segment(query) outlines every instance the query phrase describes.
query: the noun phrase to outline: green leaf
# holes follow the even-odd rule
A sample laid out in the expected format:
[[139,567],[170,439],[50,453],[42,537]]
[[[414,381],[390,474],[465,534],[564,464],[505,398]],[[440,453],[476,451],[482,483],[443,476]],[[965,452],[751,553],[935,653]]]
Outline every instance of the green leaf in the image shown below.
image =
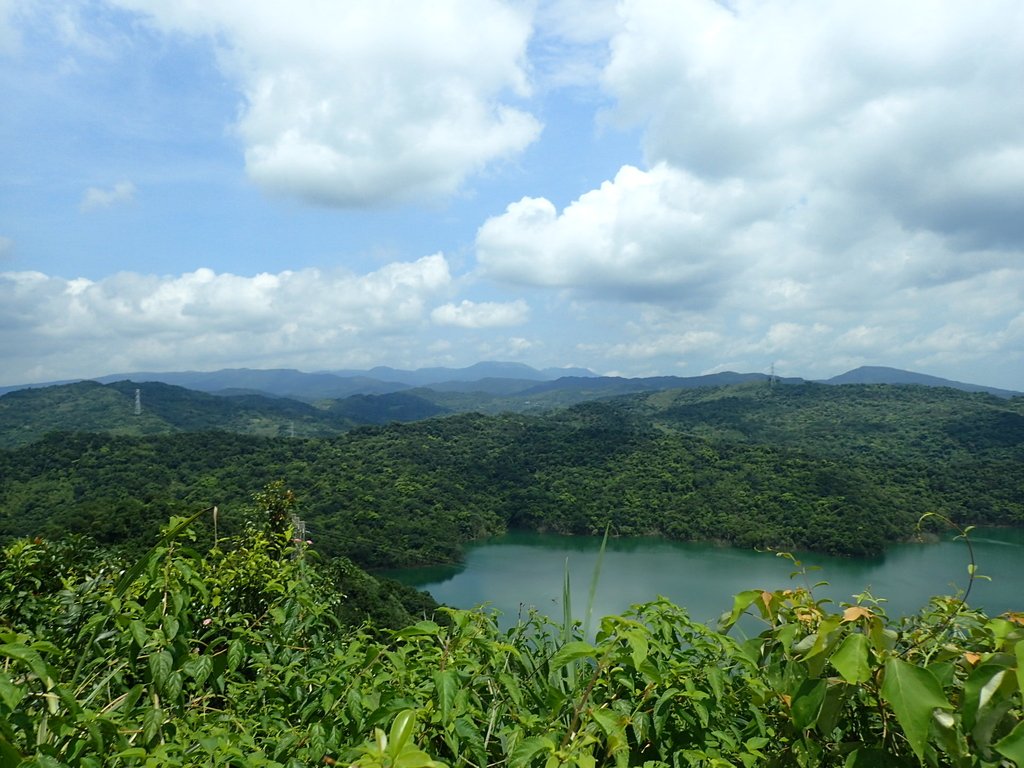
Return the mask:
[[564,644],[554,655],[551,659],[550,663],[551,671],[555,671],[578,659],[596,656],[597,649],[589,643],[581,641],[573,641]]
[[1016,672],[1018,683],[1018,689],[1024,696],[1024,639],[1015,644],[1014,649],[1016,660]]
[[175,671],[167,676],[163,689],[163,693],[167,703],[173,704],[177,702],[181,695],[183,685],[182,674],[180,671]]
[[406,744],[409,740],[415,727],[416,713],[412,710],[407,709],[402,711],[396,716],[389,733],[389,742],[388,749],[391,755],[396,756],[401,753]]
[[[972,670],[964,684],[963,707],[963,717],[965,729],[971,730],[984,710],[990,706],[1003,684],[1008,671],[1007,664],[991,663],[984,663]],[[1001,655],[1003,659],[1007,659],[1006,655]]]
[[1016,625],[1012,622],[1006,619],[997,617],[989,621],[986,625],[986,630],[992,633],[994,641],[993,645],[996,647],[1001,647],[1009,635],[1016,630]]
[[1019,766],[1024,766],[1024,721],[1018,723],[1010,733],[994,745],[994,749],[1005,757],[1015,762]]
[[468,751],[472,750],[478,757],[478,765],[484,765],[487,763],[486,756],[486,748],[483,736],[474,725],[471,717],[465,716],[460,716],[454,722],[454,730],[456,735],[461,741],[461,745],[464,750]]
[[0,768],[15,768],[22,763],[22,757],[20,753],[0,735]]
[[154,708],[147,711],[143,719],[143,741],[148,742],[152,742],[159,733],[164,720],[164,712],[159,708]]
[[821,735],[828,737],[837,725],[843,713],[843,707],[849,686],[838,684],[827,686],[825,697],[815,723],[815,727]]
[[630,653],[634,668],[638,670],[646,659],[649,653],[649,644],[647,639],[644,634],[637,630],[628,630],[623,635],[630,647]]
[[26,694],[26,690],[19,686],[14,685],[4,672],[0,670],[0,699],[10,710],[14,710]]
[[952,709],[937,680],[931,672],[897,658],[889,658],[885,664],[885,674],[881,690],[882,697],[892,708],[916,756],[922,761],[934,709]]
[[229,670],[233,671],[237,669],[244,658],[245,652],[244,646],[241,640],[237,638],[229,642],[227,657],[227,663]]
[[164,616],[163,627],[164,633],[168,640],[171,641],[175,638],[179,630],[179,622],[174,616]]
[[509,760],[509,768],[527,768],[535,756],[542,753],[554,753],[556,747],[553,741],[545,736],[533,736],[520,741],[512,751]]
[[181,670],[193,678],[197,687],[202,687],[212,672],[213,668],[213,662],[210,657],[203,655],[199,655],[189,659],[183,666]]
[[814,633],[815,640],[813,645],[803,658],[805,661],[812,658],[827,649],[831,635],[842,623],[843,619],[838,615],[833,615],[825,618],[819,623],[816,633]]
[[434,682],[437,693],[440,714],[442,721],[446,723],[450,721],[452,707],[459,688],[459,676],[452,668],[434,673]]
[[128,690],[125,694],[119,706],[110,707],[108,711],[113,711],[119,708],[126,712],[130,712],[134,707],[143,694],[145,687],[141,684],[137,684]]
[[856,684],[864,683],[870,679],[871,673],[869,662],[869,642],[865,634],[853,633],[846,637],[829,659],[832,664],[847,683]]
[[732,627],[739,618],[746,610],[751,605],[763,595],[762,590],[748,590],[735,594],[733,608],[728,617],[723,617],[724,621],[720,621],[726,630]]
[[[985,664],[974,670],[964,684],[964,713],[963,718],[965,730],[969,730],[974,741],[984,756],[991,750],[993,734],[1013,704],[1013,697],[1016,687],[1016,680],[1004,664]],[[1000,654],[996,657],[1008,658],[1004,655]]]
[[714,697],[717,702],[721,702],[724,697],[724,676],[722,672],[717,666],[709,665],[706,669],[706,674],[707,680],[712,690]]
[[146,757],[146,750],[140,747],[132,747],[116,753],[113,757],[127,759],[131,758],[134,759]]
[[815,724],[824,701],[828,682],[822,679],[808,679],[803,682],[793,697],[791,705],[792,718],[795,726],[801,730],[809,728]]
[[417,624],[405,628],[396,633],[395,638],[404,638],[422,635],[435,635],[439,632],[440,628],[438,624],[432,621],[426,620],[415,623]]
[[938,746],[951,760],[955,765],[969,751],[965,737],[960,727],[960,721],[947,711],[935,710],[933,721],[933,733]]
[[101,730],[97,722],[93,720],[85,722],[85,726],[92,748],[99,754],[104,754],[104,741]]
[[403,752],[393,761],[394,768],[436,768],[443,765],[432,760],[428,754],[419,750],[411,749]]
[[68,768],[66,764],[59,761],[55,758],[51,756],[43,754],[37,754],[36,756],[24,762],[20,763],[18,768]]
[[146,647],[149,640],[149,634],[143,622],[137,619],[133,619],[129,624],[129,629],[133,638],[140,650]]
[[39,652],[44,653],[49,653],[58,655],[61,653],[61,649],[51,642],[40,640],[32,643],[30,647]]
[[0,644],[0,655],[20,661],[25,664],[36,677],[45,680],[53,677],[51,671],[38,652],[20,643]]
[[933,662],[926,665],[927,669],[932,672],[944,690],[950,687],[954,686],[955,682],[957,669],[955,664],[948,661],[942,661],[938,662]]
[[892,756],[882,749],[876,748],[859,748],[850,753],[844,765],[847,768],[888,768],[898,762]]
[[608,753],[615,755],[624,750],[628,749],[628,740],[625,730],[625,718],[618,713],[609,709],[601,708],[592,710],[592,716],[606,736]]
[[169,651],[163,650],[150,655],[149,660],[149,665],[153,681],[156,686],[162,688],[173,667],[173,658]]

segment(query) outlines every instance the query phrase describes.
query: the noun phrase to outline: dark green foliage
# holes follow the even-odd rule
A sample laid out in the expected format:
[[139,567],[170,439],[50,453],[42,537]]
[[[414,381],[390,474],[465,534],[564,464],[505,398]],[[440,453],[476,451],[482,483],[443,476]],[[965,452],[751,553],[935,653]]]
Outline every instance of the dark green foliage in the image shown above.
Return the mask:
[[[118,381],[104,385],[90,381],[41,388],[17,390],[0,397],[0,448],[11,448],[32,443],[55,431],[76,431],[141,436],[217,430],[270,437],[303,437],[336,435],[358,425],[417,420],[447,412],[444,408],[420,397],[403,393],[379,395],[357,395],[339,400],[328,400],[316,406],[292,399],[255,394],[215,395],[157,382]],[[135,390],[140,392],[141,410],[136,414]]]
[[[483,612],[447,611],[445,623],[426,618],[393,632],[340,626],[336,617],[344,601],[306,545],[275,533],[259,515],[290,500],[268,488],[245,532],[200,555],[187,522],[172,521],[155,547],[133,564],[47,542],[15,541],[1,550],[0,588],[0,766],[216,766],[286,768],[327,764],[382,768],[441,766],[712,767],[954,766],[960,768],[1020,765],[1024,757],[1024,615],[989,618],[953,598],[936,598],[917,615],[891,620],[874,600],[832,608],[804,589],[740,592],[718,630],[695,622],[680,608],[662,599],[602,620],[594,639],[583,638],[578,625],[557,627],[534,615],[503,634]],[[748,640],[728,634],[745,613],[760,619],[760,632]]]
[[401,422],[416,421],[447,413],[448,409],[416,395],[404,392],[377,395],[369,394],[354,395],[343,399],[330,401],[328,412],[354,424],[386,424],[392,422]]
[[16,390],[0,397],[0,447],[9,448],[27,444],[39,439],[48,432],[72,429],[90,432],[103,432],[141,436],[165,431],[165,426],[160,418],[147,412],[136,417],[132,401],[119,392],[95,382],[85,382],[34,389]]
[[1024,521],[1024,442],[1020,440],[1024,401],[922,387],[794,385],[770,387],[764,385],[668,392],[584,404],[543,416],[466,414],[412,423],[360,428],[331,439],[272,439],[211,432],[137,438],[63,434],[0,455],[0,536],[87,534],[104,543],[150,540],[166,516],[208,504],[235,513],[247,505],[249,489],[281,477],[302,497],[311,539],[328,555],[344,555],[361,567],[378,568],[458,560],[462,543],[517,527],[577,534],[663,535],[678,539],[713,539],[741,546],[810,549],[854,555],[880,552],[888,542],[911,537],[919,509],[936,510],[962,522],[1019,525]]
[[339,622],[347,626],[359,625],[371,617],[377,627],[398,629],[410,623],[410,617],[420,619],[432,616],[438,608],[437,603],[427,594],[392,579],[371,576],[342,555],[325,561],[320,569],[330,589],[343,595],[343,599],[336,604],[334,612]]

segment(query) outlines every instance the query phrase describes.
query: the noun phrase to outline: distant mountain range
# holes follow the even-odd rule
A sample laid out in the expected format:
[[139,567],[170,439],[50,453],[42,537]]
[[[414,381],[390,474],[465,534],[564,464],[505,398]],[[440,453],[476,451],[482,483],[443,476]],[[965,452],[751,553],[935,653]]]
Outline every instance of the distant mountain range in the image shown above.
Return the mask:
[[588,369],[575,367],[536,369],[522,363],[510,362],[482,362],[463,368],[432,367],[413,370],[396,369],[380,365],[368,370],[338,370],[325,372],[333,375],[345,378],[354,377],[364,377],[383,381],[396,382],[412,387],[427,387],[439,384],[449,384],[457,382],[474,382],[489,379],[539,381],[549,381],[569,376],[576,377],[598,377],[595,373]]
[[[482,363],[463,369],[432,368],[414,372],[380,367],[369,371],[315,372],[239,369],[210,372],[140,372],[106,375],[96,379],[0,389],[0,449],[34,442],[51,431],[103,432],[131,436],[210,430],[277,437],[334,435],[359,426],[419,420],[456,411],[488,411],[519,410],[515,393],[569,372],[582,381],[596,374],[580,368],[538,370],[515,363]],[[591,397],[585,394],[564,400],[570,403]],[[563,400],[555,398],[547,408],[561,405]]]
[[[337,434],[359,426],[422,419],[455,412],[541,412],[603,398],[652,392],[769,383],[766,374],[725,372],[693,377],[668,376],[637,378],[599,376],[585,369],[535,369],[516,363],[482,363],[462,369],[434,368],[408,372],[391,368],[310,373],[293,370],[225,370],[219,371],[115,374],[94,380],[0,390],[0,448],[28,444],[53,431],[87,431],[139,436],[214,429],[244,434],[311,437]],[[951,388],[1009,398],[1023,393],[958,382],[892,368],[862,367],[817,383],[829,385],[860,384],[914,385]],[[803,378],[773,378],[774,385],[806,383]]]
[[[385,367],[362,370],[325,371],[308,373],[292,369],[226,369],[210,372],[132,372],[104,375],[91,380],[104,384],[127,380],[135,382],[160,382],[198,391],[219,394],[258,394],[292,398],[309,401],[349,397],[358,394],[385,394],[418,387],[434,387],[450,391],[474,391],[470,384],[484,381],[478,391],[491,392],[513,391],[538,381],[550,381],[564,376],[597,377],[592,371],[580,368],[552,368],[538,370],[524,364],[505,362],[481,362],[465,368],[427,368],[410,371]],[[65,380],[45,383],[0,387],[0,395],[20,389],[71,383],[78,380]],[[492,383],[509,381],[519,382],[516,386]]]
[[961,382],[884,366],[863,366],[823,381],[828,384],[873,384],[916,385],[936,387],[947,387],[969,392],[984,392],[1000,397],[1008,398],[1021,395],[1021,392]]
[[[379,366],[368,370],[339,370],[308,373],[292,369],[227,369],[210,372],[137,372],[110,374],[93,379],[98,383],[107,384],[121,381],[162,383],[218,395],[256,395],[297,399],[308,403],[346,398],[356,395],[382,395],[414,390],[421,397],[427,392],[446,396],[440,400],[459,401],[459,395],[483,396],[481,405],[485,411],[510,404],[489,402],[509,398],[539,400],[551,405],[563,405],[583,399],[666,389],[717,386],[769,379],[766,374],[725,372],[692,377],[663,376],[632,378],[601,376],[584,368],[549,368],[540,370],[515,362],[483,362],[464,368],[432,367],[412,371]],[[973,392],[984,392],[1005,398],[1023,394],[998,388],[960,382],[894,368],[865,366],[822,381],[826,384],[884,384],[938,386]],[[17,390],[73,383],[62,381],[42,384],[0,387],[0,395]],[[775,378],[782,383],[805,381],[800,378]]]

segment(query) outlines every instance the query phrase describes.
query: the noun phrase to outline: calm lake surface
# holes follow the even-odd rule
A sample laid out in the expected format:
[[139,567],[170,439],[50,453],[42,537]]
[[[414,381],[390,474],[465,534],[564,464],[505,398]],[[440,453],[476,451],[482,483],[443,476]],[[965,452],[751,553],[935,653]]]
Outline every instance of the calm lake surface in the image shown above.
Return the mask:
[[[964,543],[950,538],[936,543],[894,545],[883,557],[868,559],[837,558],[813,553],[793,553],[807,566],[821,566],[805,578],[790,578],[792,563],[773,554],[694,543],[673,542],[655,538],[610,539],[605,553],[593,609],[593,627],[601,616],[621,613],[633,604],[645,602],[662,595],[687,608],[693,619],[711,623],[731,607],[733,594],[752,587],[771,590],[826,581],[829,585],[815,588],[815,594],[837,602],[854,601],[853,596],[868,590],[876,597],[886,597],[885,610],[893,617],[916,613],[933,595],[953,594],[967,586],[968,553]],[[574,613],[582,619],[602,539],[530,533],[512,533],[468,546],[462,565],[393,571],[385,574],[431,593],[437,601],[459,608],[470,608],[486,604],[502,613],[501,624],[507,627],[532,606],[558,620],[562,617],[562,589],[564,570],[568,561]],[[1009,610],[1024,611],[1024,529],[976,529],[971,536],[979,573],[992,577],[992,581],[976,580],[968,603],[993,615]]]

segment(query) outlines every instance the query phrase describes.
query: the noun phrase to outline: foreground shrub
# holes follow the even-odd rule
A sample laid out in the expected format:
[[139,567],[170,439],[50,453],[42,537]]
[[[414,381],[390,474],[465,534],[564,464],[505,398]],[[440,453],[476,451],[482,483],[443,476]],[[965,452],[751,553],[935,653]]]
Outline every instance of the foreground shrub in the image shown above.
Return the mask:
[[[893,620],[867,594],[856,604],[831,606],[806,589],[741,592],[717,629],[691,621],[685,610],[662,599],[604,619],[592,639],[577,625],[558,626],[535,614],[504,633],[486,613],[450,610],[392,632],[369,624],[353,629],[339,623],[338,573],[322,569],[279,514],[202,554],[190,546],[190,520],[172,520],[154,549],[131,566],[59,543],[18,541],[3,549],[0,581],[0,766],[307,766],[327,764],[424,768],[436,765],[519,766],[1004,766],[1024,764],[1024,620],[1017,613],[991,618],[967,608],[960,599],[936,598],[916,616]],[[260,496],[264,511],[275,512],[274,502],[275,496]]]

